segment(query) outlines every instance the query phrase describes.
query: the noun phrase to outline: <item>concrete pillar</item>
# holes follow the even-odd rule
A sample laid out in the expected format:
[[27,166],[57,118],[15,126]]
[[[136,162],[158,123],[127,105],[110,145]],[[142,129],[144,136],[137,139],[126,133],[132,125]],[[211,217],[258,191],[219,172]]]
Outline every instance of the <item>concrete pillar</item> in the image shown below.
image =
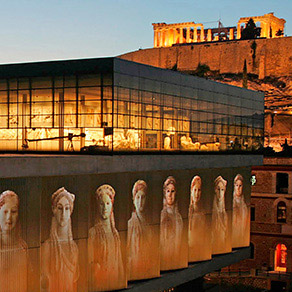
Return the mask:
[[275,249],[271,248],[270,249],[270,262],[266,264],[269,264],[269,268],[270,266],[274,271],[275,267]]
[[276,172],[272,172],[272,176],[271,187],[271,193],[275,194],[276,192]]
[[240,39],[241,37],[241,24],[242,23],[238,22],[237,27],[237,39]]
[[183,28],[180,28],[180,36],[179,43],[183,43]]
[[191,42],[190,41],[190,27],[187,27],[186,40],[187,43]]
[[212,41],[212,34],[211,29],[208,29],[207,37],[207,41],[210,42]]
[[229,32],[229,40],[233,40],[234,38],[234,30],[232,27]]
[[285,271],[290,273],[292,270],[292,251],[288,249],[289,248],[287,245],[287,256],[286,265],[286,269],[288,269]]
[[194,40],[192,41],[197,42],[198,41],[197,36],[197,27],[194,27]]
[[201,37],[200,35],[201,39],[201,42],[204,42],[205,40],[204,32],[204,28],[205,27],[201,26]]
[[292,173],[288,173],[288,194],[292,194]]

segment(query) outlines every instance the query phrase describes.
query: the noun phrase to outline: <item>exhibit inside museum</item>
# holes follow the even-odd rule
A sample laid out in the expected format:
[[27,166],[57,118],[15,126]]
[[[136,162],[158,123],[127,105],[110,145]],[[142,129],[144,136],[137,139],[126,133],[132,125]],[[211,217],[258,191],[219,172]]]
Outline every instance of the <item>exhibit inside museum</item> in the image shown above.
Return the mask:
[[102,151],[172,151],[216,151],[237,150],[256,151],[263,146],[263,94],[257,92],[204,80],[197,77],[114,58],[103,58],[4,65],[0,65],[0,151],[73,151],[88,150],[90,146]]

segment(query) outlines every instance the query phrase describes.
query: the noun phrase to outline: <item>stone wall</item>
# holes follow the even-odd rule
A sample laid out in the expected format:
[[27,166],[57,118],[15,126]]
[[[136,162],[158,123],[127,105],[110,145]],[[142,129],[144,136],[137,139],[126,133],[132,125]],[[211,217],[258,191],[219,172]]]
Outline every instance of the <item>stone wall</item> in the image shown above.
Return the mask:
[[256,46],[252,46],[254,40],[238,40],[222,42],[204,43],[198,43],[181,45],[165,48],[156,48],[140,50],[132,52],[119,56],[121,58],[158,67],[170,69],[176,66],[179,71],[188,71],[195,70],[199,63],[208,65],[212,71],[218,71],[220,74],[229,73],[237,74],[242,72],[245,58],[247,62],[247,69],[248,73],[258,74],[261,79],[267,76],[279,77],[282,76],[292,76],[292,37],[282,37],[284,38],[264,39],[259,39],[255,40]]
[[253,187],[252,185],[252,192],[255,193],[273,193],[273,188],[271,183],[272,181],[273,176],[271,172],[263,171],[256,171],[258,172],[253,172],[256,176],[256,183]]

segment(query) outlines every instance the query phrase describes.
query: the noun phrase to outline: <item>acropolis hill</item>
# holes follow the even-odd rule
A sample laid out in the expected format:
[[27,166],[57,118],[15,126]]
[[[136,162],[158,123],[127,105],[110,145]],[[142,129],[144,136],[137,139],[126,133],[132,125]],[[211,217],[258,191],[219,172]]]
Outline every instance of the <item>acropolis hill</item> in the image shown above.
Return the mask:
[[[167,24],[163,23],[153,24],[154,32],[154,48],[140,50],[121,55],[121,58],[158,67],[181,71],[192,74],[196,72],[200,65],[205,65],[209,67],[205,77],[213,80],[238,86],[242,86],[242,76],[245,60],[248,74],[248,89],[265,91],[265,98],[266,114],[273,114],[273,130],[270,124],[271,118],[266,118],[266,128],[270,141],[268,145],[283,143],[286,136],[290,140],[290,129],[292,125],[292,106],[291,102],[292,92],[292,37],[284,37],[284,28],[285,20],[275,17],[272,12],[263,16],[245,17],[238,21],[237,26],[225,28],[221,27],[210,29],[205,29],[202,25],[191,22],[175,24]],[[252,18],[257,26],[261,28],[259,37],[255,39],[244,40],[240,39],[243,29],[250,18]],[[279,113],[288,115],[285,124],[282,119],[278,124],[276,119],[280,119]]]
[[[211,71],[215,71],[221,74],[231,73],[236,74],[241,73],[243,69],[245,59],[247,63],[247,72],[258,75],[259,79],[269,76],[277,77],[284,76],[292,76],[292,37],[283,37],[285,20],[275,17],[272,12],[263,16],[248,17],[240,18],[236,27],[222,27],[219,22],[219,28],[205,29],[202,24],[196,24],[192,22],[173,24],[157,23],[153,24],[154,32],[154,48],[135,51],[119,56],[122,58],[158,67],[170,69],[175,68],[180,71],[189,72],[196,70],[199,64],[205,64],[209,66]],[[250,18],[253,18],[255,23],[260,25],[260,35],[258,39],[252,40],[244,40],[240,39],[244,26]],[[255,41],[256,45],[252,45]]]

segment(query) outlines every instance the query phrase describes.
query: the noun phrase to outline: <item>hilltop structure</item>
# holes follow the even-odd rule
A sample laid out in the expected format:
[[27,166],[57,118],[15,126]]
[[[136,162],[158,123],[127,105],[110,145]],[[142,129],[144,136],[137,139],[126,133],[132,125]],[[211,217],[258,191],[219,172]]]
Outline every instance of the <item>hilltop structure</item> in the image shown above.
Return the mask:
[[243,17],[239,19],[237,26],[225,27],[224,28],[220,20],[218,28],[205,28],[203,23],[188,22],[168,24],[166,23],[153,23],[154,37],[154,47],[166,47],[178,44],[190,43],[207,42],[241,39],[242,31],[251,17],[260,29],[260,38],[274,38],[283,36],[285,20],[281,18],[277,18],[273,13],[269,13],[262,16]]

